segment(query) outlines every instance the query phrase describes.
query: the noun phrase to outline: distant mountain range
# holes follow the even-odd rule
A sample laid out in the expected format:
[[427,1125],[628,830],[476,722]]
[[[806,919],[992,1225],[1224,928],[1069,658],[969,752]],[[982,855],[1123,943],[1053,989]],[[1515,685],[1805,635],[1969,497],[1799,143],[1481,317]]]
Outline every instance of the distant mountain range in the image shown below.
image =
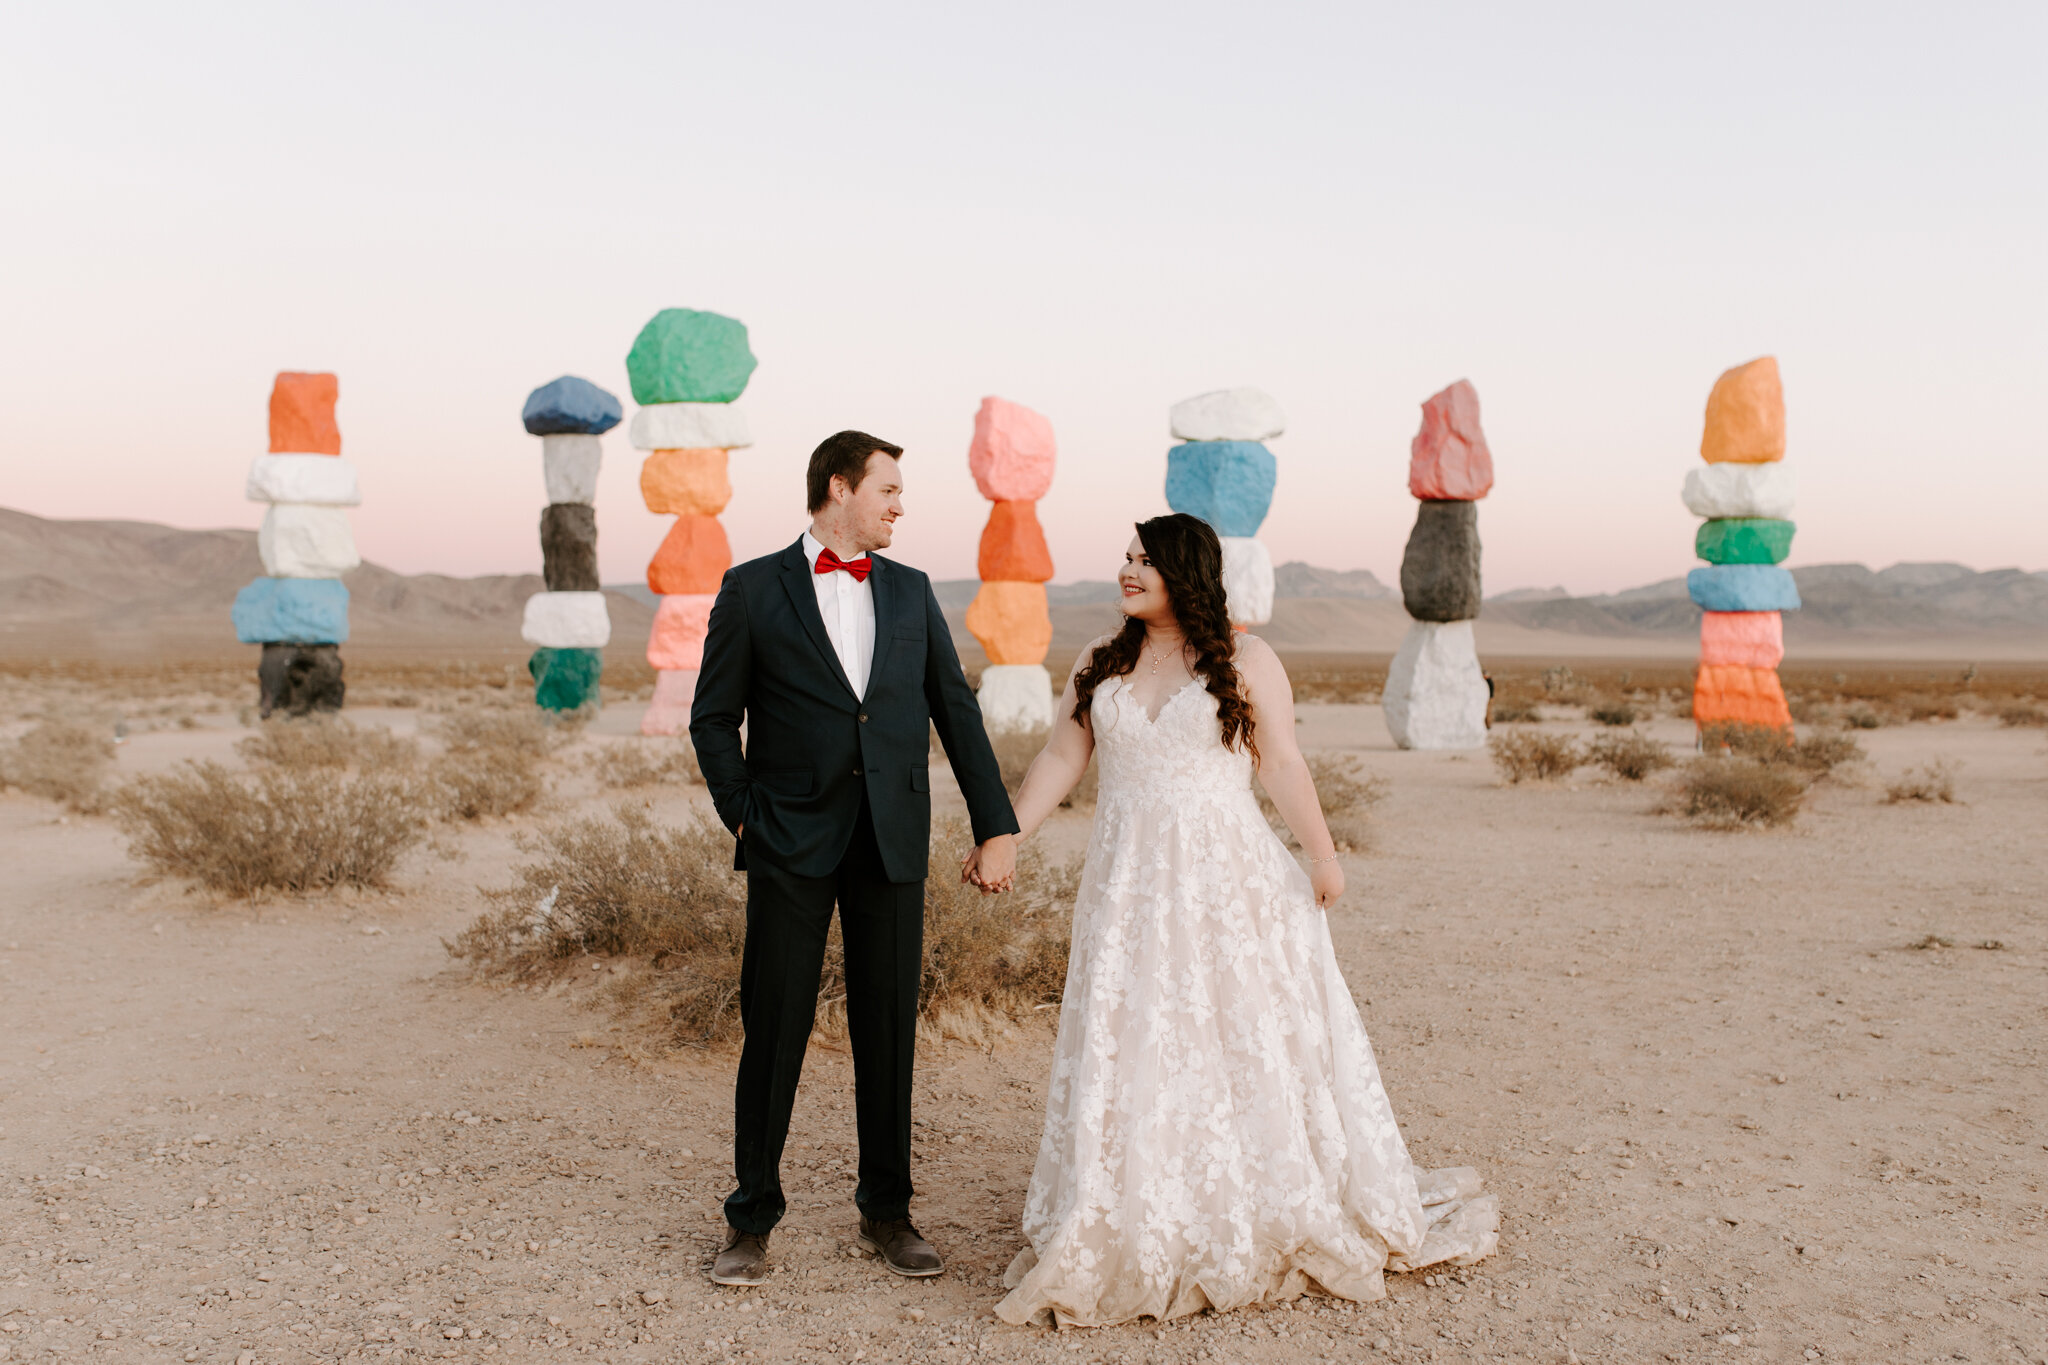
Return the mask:
[[[190,531],[137,522],[51,520],[0,508],[0,655],[197,654],[232,648],[227,612],[236,592],[261,570],[251,530]],[[1858,564],[1794,568],[1806,608],[1787,617],[1787,646],[1810,656],[2048,658],[2048,574],[2003,569],[1980,573],[1958,564],[1901,564],[1876,572]],[[524,658],[518,625],[524,600],[543,586],[537,574],[469,578],[401,574],[367,563],[346,578],[352,597],[352,647]],[[1694,650],[1698,618],[1680,577],[1613,594],[1573,598],[1559,589],[1520,589],[1487,598],[1477,627],[1482,651],[1521,655],[1638,654],[1679,657]],[[1366,570],[1334,571],[1295,561],[1277,567],[1275,619],[1258,632],[1277,647],[1299,651],[1391,653],[1409,625],[1397,593]],[[1059,655],[1116,626],[1117,587],[1109,581],[1048,585]],[[638,656],[650,624],[655,600],[642,583],[610,586],[615,655]],[[960,622],[979,585],[976,580],[946,580],[933,585],[965,658],[978,663],[979,651]]]

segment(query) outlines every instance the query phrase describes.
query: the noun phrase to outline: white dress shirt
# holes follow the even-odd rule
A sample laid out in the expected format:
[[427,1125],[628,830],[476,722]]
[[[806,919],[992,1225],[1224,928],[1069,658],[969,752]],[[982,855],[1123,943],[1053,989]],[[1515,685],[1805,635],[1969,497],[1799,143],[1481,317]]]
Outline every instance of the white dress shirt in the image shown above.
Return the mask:
[[[875,613],[871,581],[856,581],[851,573],[837,571],[826,574],[812,574],[818,606],[833,649],[857,697],[865,696],[875,637]],[[825,547],[806,530],[802,537],[803,552],[813,569]]]

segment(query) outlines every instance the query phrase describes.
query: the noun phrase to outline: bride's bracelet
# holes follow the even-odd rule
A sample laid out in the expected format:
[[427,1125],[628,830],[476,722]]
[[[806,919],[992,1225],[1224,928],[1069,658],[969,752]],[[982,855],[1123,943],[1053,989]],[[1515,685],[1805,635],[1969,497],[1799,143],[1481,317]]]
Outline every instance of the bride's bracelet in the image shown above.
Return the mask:
[[1323,858],[1312,858],[1308,861],[1310,866],[1317,866],[1322,864],[1336,861],[1341,855],[1339,852],[1334,852],[1330,855]]

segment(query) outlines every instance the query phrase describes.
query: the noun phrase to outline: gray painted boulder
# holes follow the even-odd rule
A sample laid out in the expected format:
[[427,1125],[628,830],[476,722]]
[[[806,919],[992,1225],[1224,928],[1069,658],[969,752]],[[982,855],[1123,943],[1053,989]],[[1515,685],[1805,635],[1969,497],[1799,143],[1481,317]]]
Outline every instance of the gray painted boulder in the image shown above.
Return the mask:
[[551,592],[595,592],[600,590],[596,545],[595,507],[586,503],[556,503],[545,508],[541,516],[540,534],[543,556],[543,574],[547,590]]
[[1417,519],[1406,547],[1399,577],[1407,613],[1417,621],[1452,622],[1478,618],[1482,604],[1481,547],[1477,527],[1477,503],[1472,501],[1430,500],[1419,502]]
[[265,718],[280,710],[293,717],[304,717],[312,712],[337,712],[343,707],[345,691],[342,662],[337,645],[270,643],[263,645],[258,671],[260,715]]

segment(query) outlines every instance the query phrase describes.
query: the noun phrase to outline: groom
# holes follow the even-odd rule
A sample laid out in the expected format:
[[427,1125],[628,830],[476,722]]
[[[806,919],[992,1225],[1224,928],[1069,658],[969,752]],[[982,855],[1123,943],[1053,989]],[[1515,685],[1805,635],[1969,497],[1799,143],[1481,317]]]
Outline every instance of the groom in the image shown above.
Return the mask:
[[767,1279],[767,1237],[786,1209],[778,1168],[814,1014],[827,933],[835,901],[841,920],[859,1143],[859,1240],[901,1276],[936,1276],[943,1262],[909,1222],[913,1050],[922,968],[923,897],[930,824],[929,731],[935,727],[967,805],[980,855],[976,881],[986,889],[1004,886],[1013,872],[1016,824],[978,709],[925,574],[871,553],[889,546],[901,505],[900,448],[857,431],[841,431],[813,451],[806,476],[811,527],[789,548],[729,570],[712,609],[692,711],[691,736],[718,814],[739,839],[735,866],[747,872],[748,903],[740,995],[744,1037],[735,1097],[736,1189],[724,1204],[729,1234],[711,1272],[716,1284],[756,1285]]

